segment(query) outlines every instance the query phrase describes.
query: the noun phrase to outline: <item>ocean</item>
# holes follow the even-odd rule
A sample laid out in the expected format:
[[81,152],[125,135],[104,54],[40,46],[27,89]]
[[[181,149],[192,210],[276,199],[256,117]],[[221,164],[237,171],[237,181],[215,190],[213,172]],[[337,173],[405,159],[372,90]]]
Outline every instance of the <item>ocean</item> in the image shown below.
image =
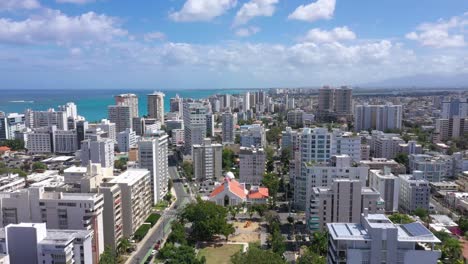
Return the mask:
[[[133,93],[137,95],[139,99],[139,114],[142,116],[147,114],[147,100],[146,95],[152,93],[154,90],[69,90],[65,89],[61,90],[37,90],[0,90],[0,111],[7,113],[22,113],[28,108],[35,110],[46,110],[53,107],[57,110],[59,105],[62,105],[68,102],[74,102],[77,106],[79,115],[83,116],[90,122],[98,121],[107,117],[107,106],[114,104],[114,95],[125,93]],[[215,94],[235,94],[244,93],[250,90],[232,90],[212,89],[210,90],[173,90],[161,91],[165,93],[165,111],[168,112],[170,99],[178,94],[183,98],[192,98],[197,99],[206,98]]]

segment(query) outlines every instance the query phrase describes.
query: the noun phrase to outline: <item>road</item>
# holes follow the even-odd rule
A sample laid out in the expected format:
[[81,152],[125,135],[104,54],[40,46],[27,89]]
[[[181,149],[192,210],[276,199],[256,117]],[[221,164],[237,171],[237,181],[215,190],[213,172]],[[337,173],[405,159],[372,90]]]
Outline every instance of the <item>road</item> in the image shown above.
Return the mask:
[[192,201],[195,201],[193,197],[186,193],[183,181],[179,179],[179,175],[176,166],[169,166],[169,172],[170,176],[173,180],[173,187],[176,194],[177,200],[172,206],[172,207],[165,210],[160,219],[158,224],[147,234],[147,240],[144,239],[138,247],[137,252],[133,254],[126,263],[136,264],[140,264],[147,258],[157,241],[163,241],[170,231],[170,223],[176,219],[177,215],[186,204]]

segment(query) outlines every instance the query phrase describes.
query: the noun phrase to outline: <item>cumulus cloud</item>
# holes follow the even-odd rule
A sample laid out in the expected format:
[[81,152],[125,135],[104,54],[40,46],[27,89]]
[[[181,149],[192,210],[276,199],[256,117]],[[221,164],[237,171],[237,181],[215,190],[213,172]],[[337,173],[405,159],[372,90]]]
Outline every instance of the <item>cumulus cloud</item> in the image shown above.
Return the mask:
[[301,20],[311,22],[322,19],[327,19],[327,20],[332,18],[335,10],[336,0],[318,0],[314,2],[307,5],[301,5],[295,9],[296,10],[287,17],[290,19]]
[[352,40],[356,39],[356,34],[347,27],[345,26],[343,27],[337,27],[329,31],[323,30],[316,28],[309,30],[305,37],[303,39],[304,41],[320,43],[333,42],[344,40]]
[[455,16],[447,20],[441,19],[434,23],[424,23],[418,26],[415,31],[408,33],[405,37],[410,40],[418,41],[421,45],[433,47],[438,48],[454,48],[467,46],[466,45],[465,37],[466,33],[465,29],[468,25],[468,13],[463,14],[465,15],[459,16]]
[[79,4],[86,4],[88,3],[95,2],[95,0],[56,0],[57,3],[62,3]]
[[239,37],[248,37],[257,33],[260,32],[260,28],[259,27],[251,26],[253,27],[240,28],[236,30],[235,34]]
[[33,9],[38,8],[40,7],[40,3],[36,0],[1,0],[0,3],[0,11],[4,10],[9,11],[19,9]]
[[238,0],[187,0],[180,11],[174,12],[169,15],[170,19],[177,22],[205,21],[209,21],[223,14],[230,9],[236,6]]
[[156,31],[157,32],[153,32],[147,33],[144,35],[144,40],[148,42],[151,41],[158,40],[162,40],[166,39],[166,35],[164,33]]
[[116,18],[111,17],[101,14],[90,12],[77,16],[68,16],[57,10],[46,10],[44,14],[40,16],[34,16],[24,20],[17,21],[7,18],[0,18],[0,42],[15,44],[39,44],[54,43],[60,45],[65,45],[73,43],[92,43],[96,42],[109,41],[115,38],[127,35],[127,31],[119,27],[119,24]]
[[247,23],[255,17],[260,16],[264,16],[269,17],[273,15],[275,11],[275,6],[280,0],[252,0],[244,4],[239,10],[236,15],[234,22],[234,26],[242,25]]

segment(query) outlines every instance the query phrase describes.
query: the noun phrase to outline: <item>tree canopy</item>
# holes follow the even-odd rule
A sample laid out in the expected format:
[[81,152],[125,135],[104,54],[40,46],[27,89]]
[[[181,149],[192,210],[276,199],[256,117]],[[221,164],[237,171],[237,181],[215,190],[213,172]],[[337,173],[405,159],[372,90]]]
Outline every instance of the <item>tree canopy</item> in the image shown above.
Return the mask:
[[182,221],[187,221],[192,223],[192,227],[190,235],[193,240],[200,241],[207,241],[212,240],[214,235],[220,234],[225,235],[227,231],[225,230],[231,230],[232,224],[228,224],[226,219],[228,211],[225,207],[220,206],[208,201],[203,201],[199,199],[196,203],[192,203],[187,206],[182,213],[181,216]]
[[176,246],[172,243],[167,243],[159,252],[158,257],[165,260],[165,263],[170,264],[178,264],[182,263],[187,264],[202,264],[206,263],[205,258],[198,259],[196,255],[195,250],[193,247],[185,245]]
[[234,264],[284,264],[286,263],[281,256],[277,254],[270,250],[264,250],[260,249],[258,245],[250,244],[248,249],[246,253],[239,252],[231,257],[231,263]]
[[397,213],[395,213],[387,217],[394,223],[397,224],[406,224],[414,222],[414,220],[409,216],[405,214]]

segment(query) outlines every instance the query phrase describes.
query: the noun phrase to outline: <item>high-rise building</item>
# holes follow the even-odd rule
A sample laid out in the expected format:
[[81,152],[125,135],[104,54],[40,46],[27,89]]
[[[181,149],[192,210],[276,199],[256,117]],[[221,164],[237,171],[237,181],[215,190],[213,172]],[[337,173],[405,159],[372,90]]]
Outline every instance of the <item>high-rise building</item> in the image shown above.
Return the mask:
[[385,105],[356,105],[354,115],[355,120],[354,127],[355,131],[360,131],[364,130],[375,129],[381,131],[398,129],[402,129],[402,106],[389,104]]
[[9,134],[10,136],[9,129],[9,128],[6,116],[4,112],[0,112],[0,140],[3,140],[10,139]]
[[[110,122],[115,124],[116,131],[114,132],[118,133],[124,131],[128,128],[132,128],[132,119],[131,114],[132,114],[130,106],[122,105],[111,105],[113,106],[108,106],[108,118]],[[115,140],[115,136],[114,139],[112,140]]]
[[178,113],[180,117],[183,113],[183,108],[182,101],[183,103],[182,97],[181,99],[177,93],[176,96],[176,97],[170,99],[170,112]]
[[76,126],[77,138],[78,144],[78,148],[81,148],[81,143],[85,138],[86,130],[87,132],[89,125],[88,127],[88,122],[83,120],[79,120],[81,121],[77,121]]
[[109,139],[102,139],[95,141],[88,140],[82,141],[82,147],[81,145],[80,157],[82,166],[87,167],[91,163],[100,163],[102,168],[108,168],[113,169],[114,163],[114,142]]
[[337,88],[332,88],[328,86],[325,86],[319,89],[318,102],[318,116],[324,119],[335,118],[339,118],[343,117],[349,120],[352,115],[352,107],[353,103],[352,94],[352,89],[348,87],[344,86]]
[[[114,142],[116,141],[117,129],[116,124],[106,119],[102,119],[101,122],[95,125],[96,128],[100,128],[103,131],[107,133],[106,138],[108,138],[114,141]],[[123,130],[124,132],[127,128]],[[127,126],[129,125],[125,125],[123,126]]]
[[248,110],[250,110],[251,106],[250,101],[250,92],[246,92],[243,97],[243,105],[242,109],[244,112]]
[[327,223],[339,222],[346,223],[353,223],[358,222],[361,214],[366,209],[372,213],[383,213],[384,202],[380,196],[380,193],[374,189],[363,186],[362,181],[345,179],[335,179],[330,187],[316,187],[311,189],[310,204],[306,211],[307,226],[311,232],[322,230],[325,228]]
[[184,120],[184,138],[185,136],[184,145],[184,152],[187,154],[191,154],[193,144],[202,144],[204,139],[207,135],[206,108],[203,104],[196,102],[184,102],[184,112],[183,116]]
[[235,140],[235,127],[236,123],[237,115],[230,112],[224,112],[222,115],[222,140],[223,144],[234,144]]
[[258,185],[262,183],[262,180],[265,173],[266,163],[266,155],[263,148],[247,147],[241,147],[239,154],[239,175],[240,181],[249,184],[254,185]]
[[118,105],[129,106],[130,108],[130,114],[131,118],[140,116],[139,115],[138,98],[135,94],[121,94],[114,97],[115,100],[115,104]]
[[113,250],[116,250],[119,242],[123,235],[122,207],[122,197],[121,190],[118,184],[110,184],[104,183],[99,186],[99,191],[103,196],[104,201],[103,212],[103,220],[105,224],[104,227],[104,241],[105,247],[109,247]]
[[369,175],[369,187],[373,188],[380,192],[381,196],[385,202],[385,212],[387,213],[398,212],[399,207],[398,205],[400,185],[400,179],[392,173],[389,167],[386,167],[382,170],[370,170]]
[[[413,264],[436,263],[441,256],[440,250],[434,250],[434,244],[440,243],[440,240],[427,229],[424,225],[419,222],[407,224],[394,224],[384,214],[369,214],[366,212],[361,216],[360,221],[353,223],[331,223],[327,224],[328,234],[328,246],[327,263],[331,264],[348,263],[390,263]],[[427,244],[427,247],[421,248],[419,244]]]
[[451,157],[447,155],[441,155],[437,154],[433,155],[425,154],[410,154],[409,157],[409,165],[410,171],[421,171],[423,179],[427,180],[430,182],[437,182],[446,181],[454,178],[453,171],[453,161]]
[[121,209],[122,213],[123,235],[125,237],[129,237],[134,234],[137,229],[144,223],[151,210],[153,204],[151,199],[148,199],[152,192],[151,179],[151,174],[149,170],[143,169],[129,169],[111,180],[108,184],[115,184],[119,185],[121,192]]
[[48,127],[44,127],[38,128],[26,133],[26,148],[28,149],[28,153],[35,154],[54,153],[55,137],[55,133],[57,129],[55,125]]
[[240,127],[240,145],[243,147],[252,147],[262,148],[266,146],[266,134],[265,129],[262,125],[258,124],[255,124],[251,125],[244,125]]
[[318,111],[321,112],[330,112],[330,113],[334,111],[334,89],[328,86],[325,86],[319,89],[318,102]]
[[193,165],[194,173],[194,178],[198,180],[211,179],[217,180],[222,177],[222,144],[213,144],[209,138],[205,138],[203,145],[193,145],[192,154]]
[[71,102],[69,102],[64,105],[59,106],[59,111],[62,111],[66,113],[66,117],[69,118],[76,120],[78,117],[77,107],[75,103]]
[[156,120],[162,123],[160,124],[164,124],[164,98],[165,94],[161,92],[154,92],[153,94],[149,94],[147,95],[148,103],[147,101],[148,113],[148,117],[158,119]]
[[142,138],[138,143],[139,155],[139,162],[140,168],[148,169],[151,173],[151,180],[153,204],[155,204],[162,200],[168,191],[168,182],[169,178],[168,163],[168,136],[161,130],[159,134],[155,134],[151,137]]
[[468,133],[468,118],[461,118],[456,116],[448,119],[436,119],[436,125],[435,130],[434,137],[436,141],[446,141],[453,138],[458,138]]
[[399,175],[400,182],[399,205],[400,209],[406,212],[412,212],[417,209],[420,208],[427,210],[429,210],[430,196],[430,188],[429,181],[425,180],[421,171],[413,171],[413,174],[407,175]]
[[446,100],[442,102],[442,112],[441,117],[444,119],[448,119],[456,117],[460,118],[464,118],[468,117],[468,102],[467,98],[453,98],[450,100]]
[[209,137],[214,137],[214,132],[215,122],[214,115],[211,113],[207,113],[206,116],[206,123],[207,132],[206,136]]
[[60,130],[68,130],[67,113],[63,111],[55,111],[54,109],[50,109],[46,111],[30,111],[28,115],[24,114],[31,119],[27,124],[29,124],[31,128],[36,128],[49,127],[55,125]]
[[6,227],[0,234],[0,243],[5,251],[0,253],[7,255],[9,259],[9,263],[40,263],[44,264],[65,263],[75,263],[92,264],[93,260],[92,247],[93,231],[87,230],[68,230],[46,229],[46,223],[22,223],[18,224],[12,224]]
[[119,133],[117,137],[118,149],[121,152],[129,152],[130,149],[135,146],[137,142],[137,138],[136,133],[132,130],[127,128],[126,130]]
[[74,130],[63,131],[61,130],[57,130],[54,134],[55,139],[54,140],[54,153],[65,154],[70,154],[74,153],[79,149],[78,147],[77,132]]

